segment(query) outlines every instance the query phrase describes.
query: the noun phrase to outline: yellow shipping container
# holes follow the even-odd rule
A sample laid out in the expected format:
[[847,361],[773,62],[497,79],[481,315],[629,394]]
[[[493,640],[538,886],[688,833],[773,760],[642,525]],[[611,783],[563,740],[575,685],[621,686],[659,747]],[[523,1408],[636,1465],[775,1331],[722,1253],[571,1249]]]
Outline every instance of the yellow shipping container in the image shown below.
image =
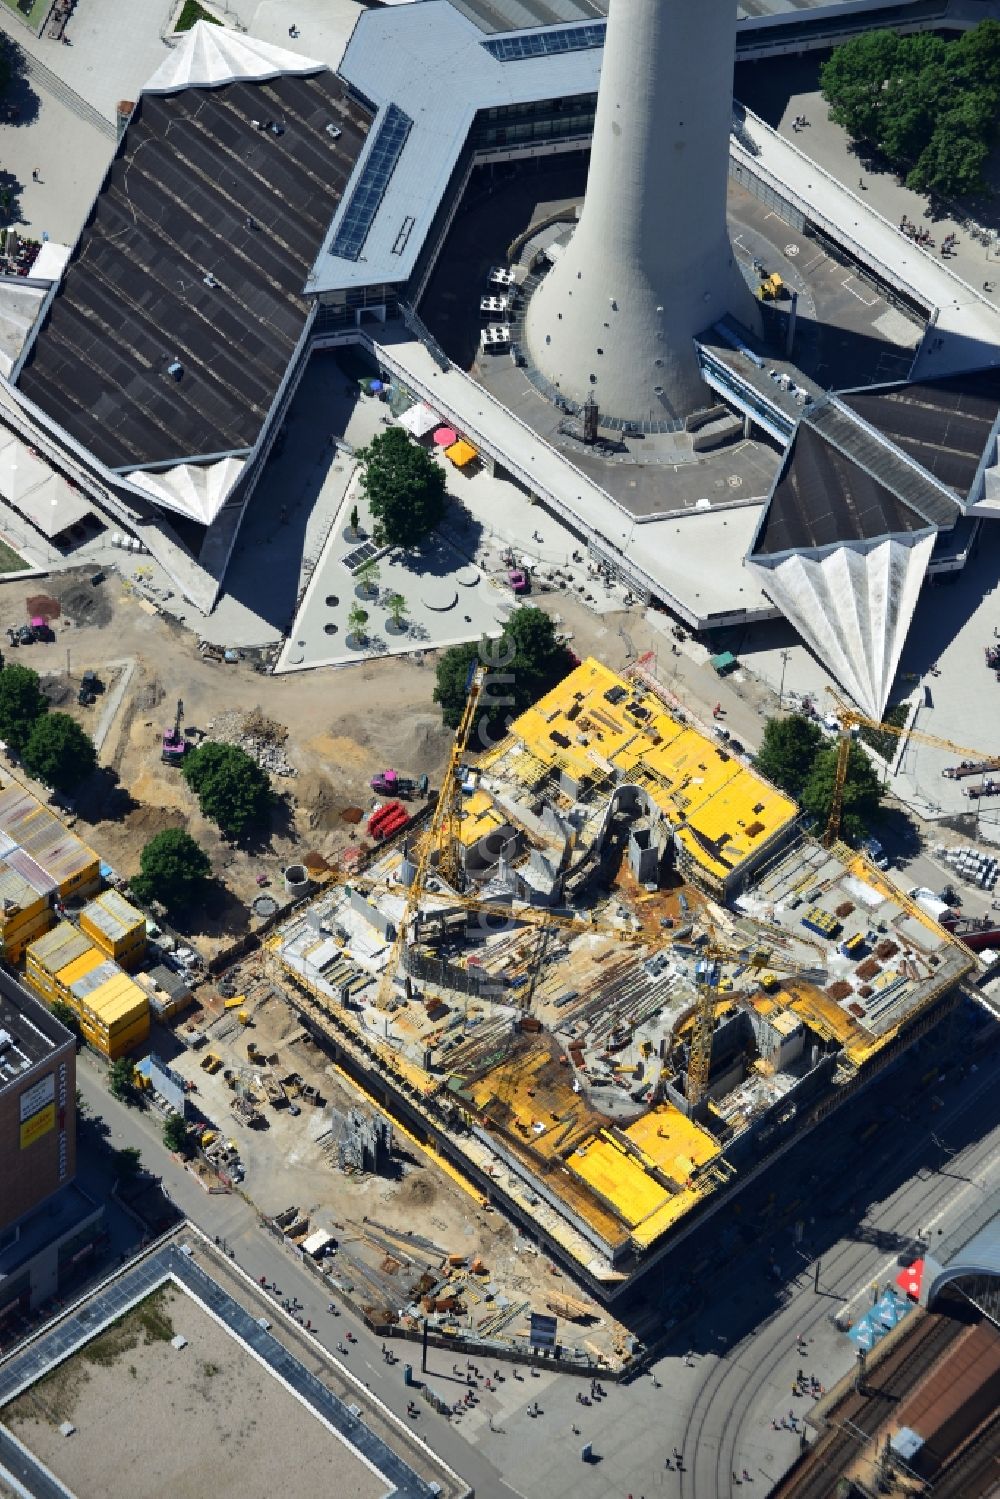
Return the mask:
[[113,958],[124,968],[132,968],[140,962],[145,952],[147,940],[146,921],[143,913],[133,906],[116,890],[108,889],[85,906],[80,915],[80,927],[107,956]]

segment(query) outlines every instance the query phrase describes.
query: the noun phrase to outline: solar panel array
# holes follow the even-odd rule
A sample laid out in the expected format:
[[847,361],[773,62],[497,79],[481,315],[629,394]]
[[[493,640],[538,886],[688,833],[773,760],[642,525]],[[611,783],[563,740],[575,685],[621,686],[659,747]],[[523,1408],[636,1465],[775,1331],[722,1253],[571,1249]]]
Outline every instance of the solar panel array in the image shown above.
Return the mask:
[[605,41],[606,21],[567,28],[558,28],[528,34],[496,37],[485,40],[481,45],[497,60],[503,63],[602,47]]
[[331,253],[339,257],[352,260],[358,259],[394,170],[404,147],[413,123],[409,116],[394,104],[390,103],[381,122],[371,151],[360,178],[352,194],[332,245]]

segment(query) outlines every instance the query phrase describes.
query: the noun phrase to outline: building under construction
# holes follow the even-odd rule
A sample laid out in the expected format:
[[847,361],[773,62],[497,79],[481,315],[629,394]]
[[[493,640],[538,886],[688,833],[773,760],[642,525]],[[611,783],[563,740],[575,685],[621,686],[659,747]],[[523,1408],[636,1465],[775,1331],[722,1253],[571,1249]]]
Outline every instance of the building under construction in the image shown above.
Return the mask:
[[416,832],[404,830],[359,877],[327,888],[271,939],[304,1021],[379,1100],[605,1300],[617,1296],[738,1188],[882,1069],[952,1004],[975,958],[862,859],[802,835],[796,805],[654,691],[589,659],[514,723],[506,739],[472,765],[465,749],[482,680],[477,678],[435,814]]

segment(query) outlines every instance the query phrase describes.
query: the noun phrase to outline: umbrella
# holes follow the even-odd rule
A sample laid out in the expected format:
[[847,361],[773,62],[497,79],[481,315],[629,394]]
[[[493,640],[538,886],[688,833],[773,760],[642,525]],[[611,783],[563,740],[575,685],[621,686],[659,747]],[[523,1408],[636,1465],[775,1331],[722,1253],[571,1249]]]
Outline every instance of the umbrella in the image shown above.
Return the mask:
[[457,440],[457,435],[454,430],[446,426],[442,426],[435,431],[433,435],[433,440],[436,445],[447,448],[453,445]]

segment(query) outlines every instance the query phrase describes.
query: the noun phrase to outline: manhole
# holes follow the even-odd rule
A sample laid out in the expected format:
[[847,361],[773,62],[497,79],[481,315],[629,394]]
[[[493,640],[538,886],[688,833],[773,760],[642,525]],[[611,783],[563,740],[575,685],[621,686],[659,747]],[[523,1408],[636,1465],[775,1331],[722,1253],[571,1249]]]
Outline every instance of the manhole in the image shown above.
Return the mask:
[[278,908],[278,902],[270,895],[260,895],[253,900],[251,908],[257,917],[266,918],[274,915]]

